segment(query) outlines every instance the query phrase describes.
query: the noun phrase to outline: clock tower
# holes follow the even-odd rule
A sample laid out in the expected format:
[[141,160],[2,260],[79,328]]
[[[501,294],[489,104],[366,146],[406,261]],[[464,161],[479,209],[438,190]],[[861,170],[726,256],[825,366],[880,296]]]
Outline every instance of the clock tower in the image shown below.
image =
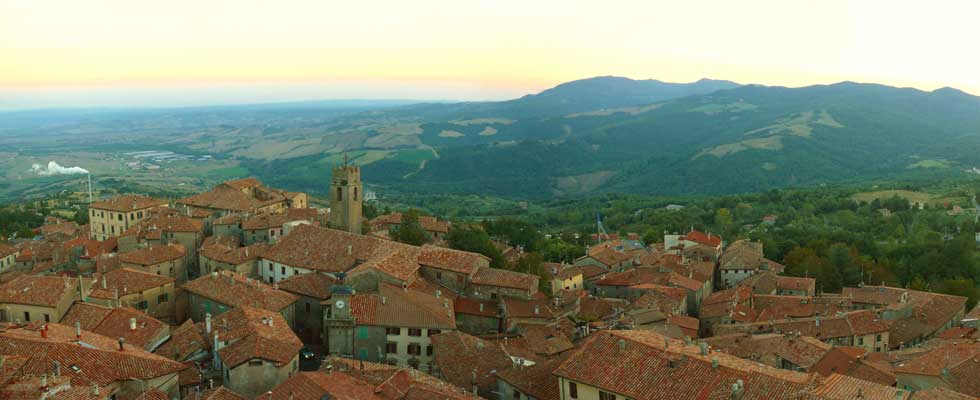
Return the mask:
[[331,287],[331,297],[323,307],[324,317],[324,348],[327,354],[350,358],[354,357],[354,335],[355,321],[351,311],[351,302],[354,292],[350,286],[339,284]]
[[362,226],[362,215],[363,189],[360,178],[360,170],[358,166],[350,165],[346,154],[344,154],[344,164],[333,168],[331,181],[328,194],[331,200],[331,206],[329,218],[329,224],[331,228],[360,234]]

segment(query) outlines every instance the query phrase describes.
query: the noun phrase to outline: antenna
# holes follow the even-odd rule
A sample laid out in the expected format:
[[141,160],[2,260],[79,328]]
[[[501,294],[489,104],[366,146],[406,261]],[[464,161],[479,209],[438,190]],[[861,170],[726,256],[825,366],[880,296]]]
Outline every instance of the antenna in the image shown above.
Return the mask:
[[93,203],[93,196],[91,180],[91,175],[89,172],[87,175],[88,187],[89,203]]

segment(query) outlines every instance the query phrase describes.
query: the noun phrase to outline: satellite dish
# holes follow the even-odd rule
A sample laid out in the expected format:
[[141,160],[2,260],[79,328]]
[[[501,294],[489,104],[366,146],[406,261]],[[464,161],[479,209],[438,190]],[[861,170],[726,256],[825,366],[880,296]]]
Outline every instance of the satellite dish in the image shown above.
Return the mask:
[[337,302],[336,300],[335,306],[338,308],[344,308],[345,304],[346,303],[342,300],[338,300]]

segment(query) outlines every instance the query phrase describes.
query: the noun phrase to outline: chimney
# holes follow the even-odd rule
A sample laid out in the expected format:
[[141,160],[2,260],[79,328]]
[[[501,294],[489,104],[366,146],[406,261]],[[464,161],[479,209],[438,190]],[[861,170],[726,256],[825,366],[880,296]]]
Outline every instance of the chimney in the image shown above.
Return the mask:
[[103,274],[101,281],[102,290],[103,289],[107,289],[107,281],[104,275]]
[[708,345],[707,343],[702,341],[698,344],[699,346],[699,354],[702,355],[707,355],[708,353]]
[[47,325],[43,325],[40,329],[41,337],[46,339],[48,336],[47,329]]
[[92,394],[96,396],[99,396],[100,394],[100,390],[98,384],[94,384],[92,388]]
[[274,319],[271,315],[269,318],[268,316],[268,326],[273,327],[274,325]]
[[61,374],[61,366],[60,362],[54,360],[53,365],[53,377],[56,378],[60,376]]
[[385,296],[381,296],[381,304],[384,305],[386,304],[386,298]]
[[123,337],[119,337],[118,340],[118,350],[120,351],[124,351],[124,346],[125,340]]
[[905,390],[901,389],[896,389],[895,395],[895,399],[898,400],[904,400],[905,396]]
[[534,314],[537,315],[540,313],[540,307],[539,305],[535,305],[534,308]]
[[76,339],[80,340],[82,335],[81,325],[80,321],[76,321],[75,326]]
[[619,351],[621,352],[625,352],[626,343],[625,340],[621,339],[619,339],[618,342]]
[[440,298],[441,296],[441,290],[438,290],[438,288],[435,292],[435,296],[436,298]]
[[815,322],[815,326],[818,327],[820,326],[820,319],[819,315],[817,316],[816,317]]
[[130,318],[129,323],[130,332],[131,331],[135,331],[137,327],[137,319],[135,318]]
[[479,311],[482,312],[484,311],[484,305],[485,304],[481,303],[479,305]]
[[352,255],[352,245],[347,245],[346,249],[347,253],[347,255]]
[[712,357],[712,368],[717,369],[719,366],[719,359],[716,357]]
[[205,322],[206,334],[210,334],[212,330],[212,316],[210,313],[206,313],[205,316]]

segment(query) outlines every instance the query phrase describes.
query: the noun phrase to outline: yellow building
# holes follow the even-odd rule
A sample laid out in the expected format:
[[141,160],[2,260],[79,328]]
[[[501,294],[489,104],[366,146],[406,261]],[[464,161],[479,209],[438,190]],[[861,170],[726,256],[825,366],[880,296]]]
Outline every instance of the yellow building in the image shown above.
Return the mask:
[[148,197],[135,195],[123,195],[107,200],[93,203],[89,205],[90,229],[92,239],[101,241],[111,237],[117,237],[134,225],[150,216],[150,210],[156,207],[165,206],[167,202]]
[[92,303],[110,307],[132,307],[160,320],[171,323],[176,322],[176,312],[175,279],[167,276],[161,276],[129,268],[120,268],[98,276],[88,297],[87,301]]
[[38,276],[22,275],[0,286],[0,321],[5,322],[22,323],[35,321],[48,322],[58,322],[70,308],[73,302],[80,299],[79,280],[70,278],[53,276]]
[[0,273],[6,272],[9,269],[15,266],[17,257],[20,253],[18,249],[15,247],[0,243]]

